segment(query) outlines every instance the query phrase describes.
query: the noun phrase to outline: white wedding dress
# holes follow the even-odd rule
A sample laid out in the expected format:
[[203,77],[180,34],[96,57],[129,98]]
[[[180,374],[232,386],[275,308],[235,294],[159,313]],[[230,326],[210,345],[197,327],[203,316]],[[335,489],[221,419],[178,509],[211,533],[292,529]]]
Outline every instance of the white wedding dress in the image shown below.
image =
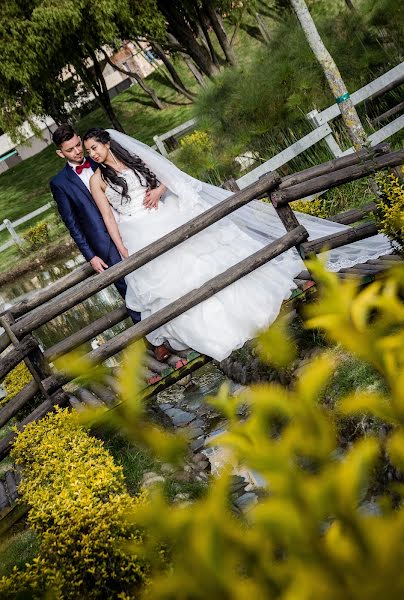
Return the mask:
[[[141,312],[142,320],[219,274],[285,233],[284,228],[272,206],[260,201],[255,201],[242,208],[126,276],[127,292],[125,302],[130,309]],[[305,266],[295,249],[284,253],[146,336],[149,341],[157,346],[167,341],[176,350],[191,348],[221,361],[275,320],[282,304],[295,286],[293,279]],[[230,192],[200,182],[179,171],[174,165],[144,145],[123,134],[110,130],[111,136],[128,149],[142,158],[147,165],[168,188],[157,209],[147,210],[143,204],[146,189],[130,168],[121,174],[127,180],[129,200],[122,199],[120,192],[108,186],[105,194],[113,209],[123,242],[131,255],[210,208],[214,204],[228,196]],[[390,252],[390,243],[382,236],[375,236],[370,240],[353,243],[342,252],[330,252],[329,264],[335,269]],[[316,238],[346,228],[341,225],[305,215],[298,218]]]

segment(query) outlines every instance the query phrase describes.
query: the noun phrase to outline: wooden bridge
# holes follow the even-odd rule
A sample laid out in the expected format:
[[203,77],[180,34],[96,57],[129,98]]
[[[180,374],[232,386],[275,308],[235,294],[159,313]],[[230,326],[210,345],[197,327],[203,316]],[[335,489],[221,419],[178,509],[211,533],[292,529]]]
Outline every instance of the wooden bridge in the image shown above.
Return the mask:
[[[79,388],[72,394],[63,388],[73,377],[67,373],[55,371],[51,365],[53,361],[122,321],[128,316],[124,305],[119,307],[53,346],[42,351],[35,337],[35,330],[130,273],[256,198],[269,197],[286,230],[285,235],[139,323],[128,328],[86,355],[89,363],[96,365],[115,355],[134,342],[291,248],[295,247],[303,259],[323,251],[324,247],[333,249],[377,234],[377,227],[371,221],[355,225],[325,238],[308,240],[309,235],[290,206],[292,201],[371,175],[381,169],[394,168],[404,163],[404,150],[392,152],[386,144],[338,158],[283,178],[275,172],[265,174],[256,182],[239,191],[232,181],[226,185],[234,194],[177,229],[101,274],[95,274],[91,266],[87,263],[31,297],[16,303],[0,315],[0,322],[5,331],[0,337],[0,380],[23,360],[32,374],[32,381],[0,409],[0,428],[10,423],[40,391],[44,400],[30,414],[16,424],[20,430],[27,424],[42,418],[57,406],[69,406],[78,409],[84,405],[106,405],[111,408],[119,401],[116,381],[111,376],[105,385],[93,384],[87,389]],[[145,385],[143,396],[149,398],[210,361],[209,357],[194,353],[188,356],[188,364],[176,369],[177,359],[171,359],[172,363],[160,366],[150,357],[147,376],[159,369],[167,376],[151,385]],[[11,468],[0,482],[0,517],[9,524],[21,515],[22,508],[13,508],[17,494],[17,483],[15,471]],[[398,256],[389,255],[339,271],[341,277],[359,276],[366,283],[400,260]],[[285,306],[291,307],[314,287],[314,279],[306,269],[295,279],[298,286]],[[376,206],[372,203],[360,209],[354,209],[335,216],[331,220],[347,225],[359,222],[371,213]],[[16,434],[12,431],[0,439],[0,462],[9,454]]]

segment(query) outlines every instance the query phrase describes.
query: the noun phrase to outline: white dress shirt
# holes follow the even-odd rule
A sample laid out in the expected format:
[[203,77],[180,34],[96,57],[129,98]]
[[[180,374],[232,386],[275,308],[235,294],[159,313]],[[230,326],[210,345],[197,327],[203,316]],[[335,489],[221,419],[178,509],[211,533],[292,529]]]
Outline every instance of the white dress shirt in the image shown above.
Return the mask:
[[[78,165],[69,162],[67,163],[71,166],[75,173],[77,177],[79,177],[90,192],[90,179],[94,172],[91,166],[88,168],[83,169],[81,173],[79,175],[77,172],[75,167]],[[82,165],[84,162],[88,159],[84,159]]]

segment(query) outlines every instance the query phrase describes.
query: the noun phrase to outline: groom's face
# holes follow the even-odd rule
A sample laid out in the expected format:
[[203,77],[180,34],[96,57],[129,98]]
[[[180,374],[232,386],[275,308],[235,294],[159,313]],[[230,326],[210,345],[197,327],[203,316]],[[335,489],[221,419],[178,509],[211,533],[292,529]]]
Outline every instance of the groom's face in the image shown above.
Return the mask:
[[81,139],[76,133],[72,138],[62,143],[58,150],[56,151],[59,156],[66,159],[70,162],[74,164],[82,164],[84,157],[84,151]]

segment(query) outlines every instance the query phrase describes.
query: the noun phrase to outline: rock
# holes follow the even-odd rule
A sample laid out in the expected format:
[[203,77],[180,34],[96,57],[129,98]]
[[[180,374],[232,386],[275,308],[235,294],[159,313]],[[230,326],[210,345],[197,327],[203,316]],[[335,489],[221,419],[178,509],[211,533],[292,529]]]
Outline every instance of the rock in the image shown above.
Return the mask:
[[203,428],[205,426],[205,422],[202,419],[198,418],[192,422],[192,427],[199,428]]
[[257,503],[258,501],[257,495],[251,492],[247,492],[239,497],[238,499],[234,501],[234,504],[239,508],[244,511],[247,510]]
[[172,464],[166,463],[165,463],[161,465],[161,471],[166,474],[171,474],[176,471]]
[[175,481],[183,483],[188,483],[192,481],[192,474],[189,472],[183,471],[179,471],[181,472],[174,473],[172,477]]
[[201,437],[198,438],[193,440],[190,445],[191,449],[193,452],[197,452],[203,448],[205,444],[205,439]]
[[184,502],[189,500],[190,499],[190,495],[186,493],[179,493],[174,497],[173,501],[176,502]]
[[171,408],[166,411],[166,413],[171,419],[176,427],[182,427],[188,424],[195,419],[195,415],[177,408]]
[[164,477],[160,475],[153,473],[148,473],[143,477],[142,486],[145,488],[149,488],[154,486],[155,485],[162,484],[166,481]]
[[200,436],[202,436],[204,432],[203,429],[199,428],[194,428],[193,425],[194,425],[192,422],[192,427],[190,427],[186,430],[188,437],[188,439],[192,440],[199,437]]

